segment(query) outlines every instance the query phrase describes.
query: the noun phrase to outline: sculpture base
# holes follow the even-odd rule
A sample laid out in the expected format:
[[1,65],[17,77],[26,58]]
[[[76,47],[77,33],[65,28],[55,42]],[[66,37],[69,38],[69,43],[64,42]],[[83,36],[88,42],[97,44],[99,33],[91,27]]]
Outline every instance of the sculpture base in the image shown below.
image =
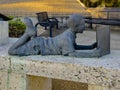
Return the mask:
[[98,58],[76,58],[64,56],[57,55],[55,56],[43,56],[39,55],[29,56],[20,57],[16,56],[12,56],[8,55],[8,48],[17,40],[13,39],[10,39],[10,43],[3,46],[0,46],[0,89],[3,90],[27,90],[25,89],[32,90],[80,90],[120,90],[120,50],[111,50],[111,53],[102,57]]

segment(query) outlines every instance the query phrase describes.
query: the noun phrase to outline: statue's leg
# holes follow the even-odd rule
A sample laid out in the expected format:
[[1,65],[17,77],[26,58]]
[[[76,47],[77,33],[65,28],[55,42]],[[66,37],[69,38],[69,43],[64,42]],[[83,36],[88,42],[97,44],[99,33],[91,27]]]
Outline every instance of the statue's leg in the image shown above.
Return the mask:
[[40,42],[38,41],[41,41],[36,38],[35,38],[31,40],[30,40],[26,43],[16,48],[11,48],[13,49],[10,48],[11,51],[9,51],[9,54],[14,55],[23,56],[32,55],[36,55],[40,54],[40,45],[39,44]]
[[[26,26],[26,28],[25,32],[22,37],[19,37],[21,38],[17,41],[16,42],[16,43],[12,45],[8,51],[8,52],[10,55],[14,55],[18,54],[18,48],[20,48],[26,44],[27,42],[28,44],[29,39],[30,41],[32,37],[36,37],[37,36],[37,32],[36,27],[35,29],[31,23],[30,22],[32,21],[28,21],[31,19],[27,19],[26,23],[28,23],[28,25],[30,24],[31,26],[32,27],[28,26]],[[22,48],[23,50],[25,49],[23,48]],[[26,48],[27,48],[27,47],[26,46]]]
[[17,49],[23,45],[27,42],[29,42],[27,41],[31,38],[26,34],[24,34],[21,38],[14,43],[9,49],[8,52],[10,55],[16,55],[17,53]]

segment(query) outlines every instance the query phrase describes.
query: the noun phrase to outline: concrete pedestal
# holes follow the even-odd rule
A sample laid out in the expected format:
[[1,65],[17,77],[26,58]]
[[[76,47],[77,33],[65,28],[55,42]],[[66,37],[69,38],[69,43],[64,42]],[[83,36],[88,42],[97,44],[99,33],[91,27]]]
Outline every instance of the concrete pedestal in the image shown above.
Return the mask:
[[52,90],[52,79],[43,77],[33,76],[28,75],[27,78],[28,83],[27,85],[27,87],[28,85],[27,90]]
[[0,45],[3,45],[8,43],[8,21],[0,21]]
[[[20,57],[16,56],[11,56],[7,54],[7,50],[12,44],[11,45],[10,43],[6,45],[7,48],[2,48],[5,47],[5,46],[1,46],[0,57],[0,90],[120,90],[120,51],[118,50],[111,50],[111,53],[105,56],[98,58],[77,58],[61,56],[43,56],[39,55],[29,56]],[[55,84],[57,85],[52,85]]]

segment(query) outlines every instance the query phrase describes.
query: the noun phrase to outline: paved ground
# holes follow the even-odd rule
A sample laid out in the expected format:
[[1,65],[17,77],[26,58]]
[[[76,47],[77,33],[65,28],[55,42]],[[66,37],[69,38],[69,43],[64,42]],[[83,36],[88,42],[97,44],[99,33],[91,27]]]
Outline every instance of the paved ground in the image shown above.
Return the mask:
[[[91,44],[96,41],[96,32],[91,30],[87,30],[86,32],[85,30],[83,34],[77,34],[77,39],[76,40],[78,44]],[[116,50],[120,50],[120,31],[113,31],[112,29],[111,34],[111,49]],[[38,30],[38,35],[40,35],[48,37],[49,35],[49,30],[39,29]],[[55,36],[65,31],[63,30],[65,29],[61,30],[63,29],[55,30],[54,28],[53,32],[53,36]]]

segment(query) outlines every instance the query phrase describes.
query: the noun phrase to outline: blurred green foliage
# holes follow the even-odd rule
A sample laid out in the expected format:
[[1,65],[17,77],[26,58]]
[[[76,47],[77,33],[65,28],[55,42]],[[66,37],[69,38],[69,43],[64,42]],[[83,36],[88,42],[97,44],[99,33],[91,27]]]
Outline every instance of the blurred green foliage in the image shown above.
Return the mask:
[[79,0],[87,7],[99,7],[97,6],[104,7],[120,7],[120,0]]
[[9,36],[12,37],[21,37],[19,36],[23,35],[24,32],[26,28],[26,25],[22,22],[20,18],[18,18],[14,20],[10,20],[9,23]]
[[12,16],[8,16],[10,19],[11,20],[16,17]]

